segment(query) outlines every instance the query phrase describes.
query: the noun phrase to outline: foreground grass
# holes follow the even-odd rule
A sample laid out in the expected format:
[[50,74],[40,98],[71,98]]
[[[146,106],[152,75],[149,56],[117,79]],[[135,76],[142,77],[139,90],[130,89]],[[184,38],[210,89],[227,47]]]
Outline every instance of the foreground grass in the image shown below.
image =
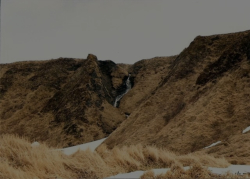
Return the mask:
[[118,174],[119,173],[124,173],[139,170],[148,170],[154,168],[169,168],[175,166],[191,166],[198,165],[218,167],[226,167],[230,165],[224,158],[215,158],[203,153],[195,153],[179,156],[171,152],[151,146],[144,147],[141,145],[132,146],[108,150],[106,146],[99,147],[97,151],[93,152],[89,150],[83,151],[78,151],[72,155],[68,156],[64,154],[60,151],[54,150],[43,144],[37,147],[31,147],[31,143],[26,139],[11,135],[4,135],[0,137],[0,179],[8,179],[51,178],[102,178]]

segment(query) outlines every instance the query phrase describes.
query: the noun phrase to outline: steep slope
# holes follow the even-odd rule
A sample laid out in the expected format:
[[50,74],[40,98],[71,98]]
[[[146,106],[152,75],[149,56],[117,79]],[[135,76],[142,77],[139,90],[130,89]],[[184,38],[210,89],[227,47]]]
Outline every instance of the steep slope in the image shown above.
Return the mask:
[[177,56],[171,56],[169,57],[157,57],[150,59],[145,59],[137,62],[131,66],[128,70],[129,74],[130,73],[133,80],[133,86],[132,90],[127,93],[122,99],[119,107],[121,111],[125,111],[124,112],[129,114],[133,112],[141,103],[150,97],[158,86],[161,81],[166,75],[169,71],[171,65],[176,57]]
[[[133,110],[127,120],[123,122],[121,126],[113,132],[105,142],[110,148],[117,146],[129,145],[138,143],[162,146],[181,153],[187,153],[201,149],[219,140],[227,140],[230,136],[241,135],[241,131],[245,128],[250,125],[250,55],[250,31],[236,33],[203,37],[201,36],[196,37],[189,47],[185,49],[175,59],[168,68],[164,77],[157,86],[146,99]],[[128,94],[121,103],[121,109],[131,111],[131,109],[128,104],[131,100],[129,96],[138,92],[136,82],[134,87]],[[150,87],[152,80],[143,82]],[[145,71],[144,76],[147,75]],[[139,79],[135,78],[135,81]]]
[[21,62],[10,64],[2,64],[0,72],[0,121],[1,129],[0,134],[13,133],[22,136],[26,136],[32,140],[45,141],[51,146],[65,147],[95,140],[106,137],[125,119],[125,115],[121,115],[118,109],[113,107],[114,98],[117,95],[116,88],[122,85],[122,80],[126,78],[127,72],[120,64],[120,66],[111,61],[98,61],[94,55],[89,55],[86,60],[68,59],[60,59],[36,62]]

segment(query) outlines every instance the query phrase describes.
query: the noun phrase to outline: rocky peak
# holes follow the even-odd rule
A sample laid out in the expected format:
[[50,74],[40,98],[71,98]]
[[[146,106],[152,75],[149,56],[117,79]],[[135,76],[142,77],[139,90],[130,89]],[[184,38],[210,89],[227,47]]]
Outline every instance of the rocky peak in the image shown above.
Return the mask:
[[93,60],[97,61],[97,56],[96,56],[93,54],[88,54],[87,59],[88,60]]

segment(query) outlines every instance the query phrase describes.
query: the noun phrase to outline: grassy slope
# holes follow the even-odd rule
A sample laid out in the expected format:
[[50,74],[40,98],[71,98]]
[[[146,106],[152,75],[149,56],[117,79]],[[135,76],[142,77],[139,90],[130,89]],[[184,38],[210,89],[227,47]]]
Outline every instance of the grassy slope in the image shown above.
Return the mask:
[[[126,117],[121,115],[119,110],[114,108],[111,103],[112,98],[106,89],[110,86],[109,82],[106,78],[106,70],[102,71],[97,60],[90,58],[86,60],[66,59],[60,59],[36,62],[21,62],[10,64],[1,65],[0,76],[0,121],[1,129],[0,134],[10,133],[28,137],[31,141],[44,141],[51,146],[57,146],[64,147],[83,143],[104,138],[114,130]],[[125,72],[119,72],[120,67],[117,73],[112,67],[114,75],[122,76]],[[103,68],[106,68],[104,63]]]
[[[132,145],[139,143],[146,144],[154,144],[158,146],[163,146],[170,150],[176,151],[182,153],[187,153],[201,149],[219,140],[229,142],[224,152],[214,151],[214,153],[229,154],[226,149],[231,147],[235,143],[247,149],[250,145],[242,139],[243,135],[241,133],[243,129],[250,125],[250,106],[248,101],[250,100],[250,51],[250,31],[237,33],[204,37],[197,37],[171,64],[166,72],[165,76],[151,95],[136,107],[127,120],[115,131],[111,135],[104,143],[110,148],[115,146]],[[143,84],[150,86],[152,80],[149,77],[147,81],[135,83],[134,87],[126,96],[122,102],[121,107],[124,111],[132,109],[128,106],[133,103],[132,95],[140,91],[137,89],[143,89]],[[235,155],[233,160],[239,163],[243,160]],[[141,75],[147,76],[147,71],[143,71]],[[236,140],[232,140],[232,136],[238,136]],[[250,155],[245,153],[245,158],[250,156]]]
[[[99,139],[107,136],[115,130],[105,142],[109,149],[115,146],[134,145],[139,143],[143,145],[154,145],[184,154],[199,150],[219,140],[223,141],[214,149],[206,149],[208,153],[226,156],[230,162],[246,164],[250,162],[250,154],[246,151],[249,147],[247,134],[241,134],[242,130],[250,125],[250,108],[249,104],[250,96],[250,51],[250,31],[244,32],[204,37],[199,36],[185,49],[178,56],[168,57],[157,57],[152,59],[139,61],[133,65],[126,65],[122,64],[116,65],[111,62],[98,62],[93,56],[87,60],[61,59],[39,62],[20,62],[11,64],[1,65],[0,76],[0,116],[1,134],[10,133],[27,136],[31,140],[44,141],[51,146],[70,146]],[[121,101],[119,109],[112,107],[112,101],[117,94],[112,87],[118,88],[126,76],[129,72],[133,81],[133,88],[124,97]],[[233,153],[236,149],[242,151],[238,154]],[[117,130],[114,129],[124,120],[125,120]],[[125,119],[125,113],[130,113],[129,117]],[[238,145],[242,150],[238,149]]]

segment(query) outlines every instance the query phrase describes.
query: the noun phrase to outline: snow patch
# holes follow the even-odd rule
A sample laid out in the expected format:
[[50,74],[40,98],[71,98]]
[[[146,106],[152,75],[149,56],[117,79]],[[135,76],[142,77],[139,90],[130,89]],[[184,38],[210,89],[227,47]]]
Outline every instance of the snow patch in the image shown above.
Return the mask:
[[243,130],[242,133],[246,133],[246,132],[250,131],[250,126],[249,126]]
[[120,174],[113,176],[111,176],[103,179],[126,179],[124,178],[128,179],[130,178],[133,179],[137,179],[138,178],[139,179],[142,174],[143,176],[144,171],[137,171],[133,172]]
[[78,145],[71,147],[61,149],[57,149],[57,150],[61,150],[64,154],[69,155],[70,155],[78,151],[79,150],[87,150],[88,148],[92,151],[93,151],[107,138],[105,138],[95,141],[79,145]]
[[230,165],[230,166],[226,168],[222,168],[208,167],[208,171],[209,169],[212,173],[217,174],[226,174],[228,172],[233,173],[231,174],[242,175],[250,172],[250,165]]
[[[208,171],[209,169],[212,173],[220,175],[225,174],[228,172],[233,173],[231,174],[242,175],[248,173],[250,170],[250,165],[232,165],[226,168],[222,168],[208,167]],[[114,176],[111,176],[104,179],[115,179],[113,178],[121,179],[125,179],[123,178],[130,179],[138,179],[143,175],[145,171],[133,171],[135,172],[119,174]],[[164,174],[169,170],[171,169],[169,168],[164,168],[160,169],[151,169],[154,171],[155,175]],[[183,167],[185,171],[191,168],[187,166],[188,167]]]
[[[133,172],[120,174],[113,176],[111,176],[104,179],[113,179],[111,178],[120,179],[118,178],[122,179],[126,179],[124,178],[129,179],[129,178],[134,179],[138,179],[143,175],[145,171],[135,171]],[[152,169],[152,171],[153,171],[155,175],[165,174],[169,169],[170,171],[170,168],[161,168],[159,169]],[[183,167],[185,171],[186,170],[187,170],[191,167]]]
[[212,144],[204,148],[204,149],[212,147],[222,142],[220,141],[217,142]]
[[32,143],[31,146],[34,147],[38,147],[40,145],[39,142],[36,141]]

